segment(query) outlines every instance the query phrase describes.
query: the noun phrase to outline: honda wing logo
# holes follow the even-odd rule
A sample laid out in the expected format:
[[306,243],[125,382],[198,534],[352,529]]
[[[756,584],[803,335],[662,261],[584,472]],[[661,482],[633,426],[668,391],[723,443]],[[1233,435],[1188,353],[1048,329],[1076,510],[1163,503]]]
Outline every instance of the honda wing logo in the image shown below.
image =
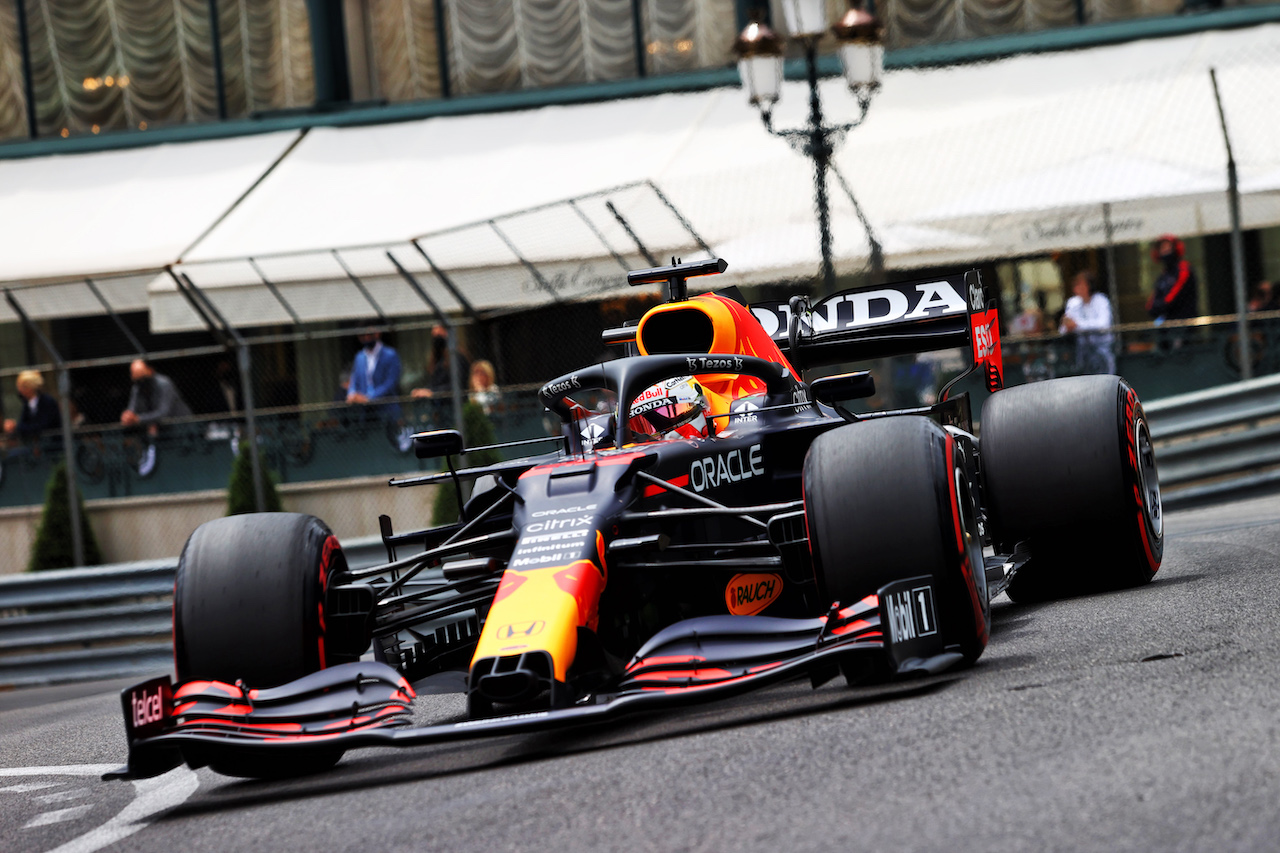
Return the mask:
[[[945,279],[935,281],[893,284],[871,289],[849,291],[832,296],[815,305],[802,319],[810,323],[814,334],[930,319],[968,313],[969,308],[966,297],[957,283]],[[753,307],[752,312],[770,337],[776,340],[786,340],[791,311],[789,305],[778,303]]]
[[815,307],[812,314],[815,333],[836,329],[850,329],[906,321],[923,320],[941,316],[968,313],[965,301],[950,282],[944,280],[900,287],[886,287],[878,289],[852,292],[832,297]]
[[539,620],[535,621],[509,624],[499,627],[495,633],[498,640],[507,640],[515,638],[529,638],[539,634],[545,629],[546,621]]

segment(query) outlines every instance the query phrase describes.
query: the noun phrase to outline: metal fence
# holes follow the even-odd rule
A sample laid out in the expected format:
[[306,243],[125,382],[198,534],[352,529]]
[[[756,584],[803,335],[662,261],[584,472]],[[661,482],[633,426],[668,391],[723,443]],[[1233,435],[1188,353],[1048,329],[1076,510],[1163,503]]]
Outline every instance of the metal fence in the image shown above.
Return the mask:
[[1145,407],[1152,422],[1152,438],[1156,443],[1162,486],[1176,490],[1169,493],[1176,502],[1202,501],[1229,492],[1268,487],[1280,482],[1280,376],[1271,376],[1163,399]]

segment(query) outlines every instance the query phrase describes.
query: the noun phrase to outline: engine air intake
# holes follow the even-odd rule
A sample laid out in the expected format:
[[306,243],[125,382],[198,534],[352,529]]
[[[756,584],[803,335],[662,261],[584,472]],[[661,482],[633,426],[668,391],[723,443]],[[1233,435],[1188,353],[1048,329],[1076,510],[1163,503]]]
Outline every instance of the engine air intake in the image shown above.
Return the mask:
[[641,325],[638,336],[642,352],[647,354],[690,353],[709,353],[715,340],[715,329],[711,318],[702,310],[688,303],[675,305],[670,309],[651,313]]

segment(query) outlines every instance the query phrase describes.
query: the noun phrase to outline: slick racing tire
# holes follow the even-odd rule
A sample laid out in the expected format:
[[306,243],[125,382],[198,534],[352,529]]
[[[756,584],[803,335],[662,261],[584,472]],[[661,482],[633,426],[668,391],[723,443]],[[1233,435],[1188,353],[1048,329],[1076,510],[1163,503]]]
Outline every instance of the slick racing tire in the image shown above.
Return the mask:
[[[345,556],[327,525],[312,516],[289,513],[260,513],[231,516],[202,524],[189,539],[180,558],[174,589],[174,637],[175,665],[179,682],[202,679],[233,683],[239,680],[254,688],[275,687],[350,658],[327,654],[323,624],[323,593],[331,575],[346,568]],[[265,752],[259,748],[212,749],[206,759],[214,770],[225,775],[254,777],[299,775],[329,768],[340,759],[343,751],[328,748]]]
[[850,605],[895,580],[932,574],[938,593],[938,619],[950,643],[957,645],[967,664],[976,660],[986,646],[990,625],[982,549],[973,494],[962,449],[950,435],[925,417],[903,416],[843,426],[821,435],[812,443],[804,463],[804,502],[811,549],[820,590],[827,601]]
[[1026,541],[1031,557],[1012,579],[1007,593],[1016,601],[1036,601],[1141,585],[1151,581],[1161,564],[1163,548],[1163,520],[1156,464],[1145,414],[1134,390],[1119,376],[1104,375],[1062,378],[998,391],[985,404],[982,415],[980,452],[989,522],[995,537],[1005,548]]

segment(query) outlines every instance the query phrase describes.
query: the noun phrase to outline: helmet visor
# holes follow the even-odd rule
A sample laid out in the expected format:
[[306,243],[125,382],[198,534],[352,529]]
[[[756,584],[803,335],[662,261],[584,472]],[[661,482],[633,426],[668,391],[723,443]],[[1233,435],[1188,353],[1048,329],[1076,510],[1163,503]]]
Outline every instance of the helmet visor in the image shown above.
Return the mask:
[[630,424],[633,431],[656,437],[669,437],[678,428],[692,422],[703,414],[706,403],[701,387],[690,376],[664,381],[647,389],[632,403]]

